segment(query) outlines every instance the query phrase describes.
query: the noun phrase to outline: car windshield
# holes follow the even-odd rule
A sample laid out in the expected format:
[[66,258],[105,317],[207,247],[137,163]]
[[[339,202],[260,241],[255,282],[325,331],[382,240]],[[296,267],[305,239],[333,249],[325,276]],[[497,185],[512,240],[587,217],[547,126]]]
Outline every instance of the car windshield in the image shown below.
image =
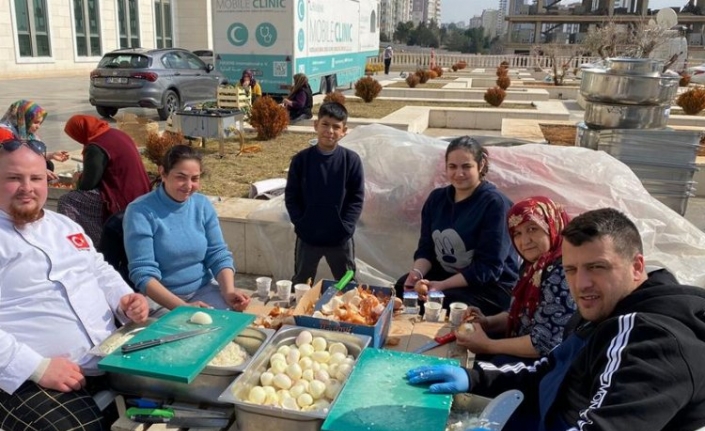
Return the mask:
[[150,62],[149,57],[137,54],[108,54],[103,57],[97,67],[106,68],[137,69],[141,69],[148,68]]

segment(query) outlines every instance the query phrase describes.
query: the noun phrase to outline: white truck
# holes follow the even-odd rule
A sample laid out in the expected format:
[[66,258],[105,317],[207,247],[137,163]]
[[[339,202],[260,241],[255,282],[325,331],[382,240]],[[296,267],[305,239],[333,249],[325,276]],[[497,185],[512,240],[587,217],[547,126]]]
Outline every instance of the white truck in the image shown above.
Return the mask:
[[369,57],[376,57],[379,52],[379,0],[212,0],[213,37],[215,66],[232,83],[240,79],[243,70],[250,69],[258,80],[264,93],[279,97],[287,95],[295,73],[306,73],[313,93],[324,93],[333,91],[338,87],[346,87],[364,75],[365,64]]

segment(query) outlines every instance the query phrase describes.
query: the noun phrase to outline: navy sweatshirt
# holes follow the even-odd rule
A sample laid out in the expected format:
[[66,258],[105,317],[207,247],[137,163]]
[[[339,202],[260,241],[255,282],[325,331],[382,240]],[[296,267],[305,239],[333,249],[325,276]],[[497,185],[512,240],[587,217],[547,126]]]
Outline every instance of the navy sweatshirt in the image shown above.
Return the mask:
[[506,221],[508,211],[513,203],[491,183],[483,181],[471,196],[459,202],[454,202],[455,190],[453,186],[435,189],[429,196],[423,206],[421,232],[417,250],[414,255],[414,259],[424,258],[432,262],[432,271],[436,274],[441,273],[447,278],[457,273],[461,273],[469,286],[447,290],[455,296],[478,297],[505,309],[509,306],[510,293],[518,277],[518,257],[512,244]]
[[364,198],[364,174],[360,157],[353,151],[338,145],[331,153],[323,154],[316,145],[296,153],[291,162],[285,192],[285,204],[297,236],[307,244],[318,246],[333,246],[342,244],[353,236],[356,224],[361,215]]

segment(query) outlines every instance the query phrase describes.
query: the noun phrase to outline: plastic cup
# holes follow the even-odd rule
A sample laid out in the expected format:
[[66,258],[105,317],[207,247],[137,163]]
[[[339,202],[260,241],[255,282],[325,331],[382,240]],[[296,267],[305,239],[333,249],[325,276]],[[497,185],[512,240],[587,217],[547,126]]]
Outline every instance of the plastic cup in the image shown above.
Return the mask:
[[269,296],[271,286],[272,278],[268,277],[259,277],[256,279],[257,293],[260,298],[265,298]]
[[294,286],[294,291],[297,304],[301,299],[311,288],[311,286],[305,283],[300,283],[295,285]]
[[424,305],[425,311],[424,315],[426,321],[431,322],[439,322],[441,314],[442,306],[440,303],[434,302],[426,302],[425,307]]
[[467,304],[460,302],[454,302],[449,305],[449,320],[452,326],[456,327],[461,325],[464,314],[468,307]]
[[276,282],[276,286],[277,294],[278,298],[283,301],[289,301],[291,295],[291,291],[292,283],[290,280],[281,280]]

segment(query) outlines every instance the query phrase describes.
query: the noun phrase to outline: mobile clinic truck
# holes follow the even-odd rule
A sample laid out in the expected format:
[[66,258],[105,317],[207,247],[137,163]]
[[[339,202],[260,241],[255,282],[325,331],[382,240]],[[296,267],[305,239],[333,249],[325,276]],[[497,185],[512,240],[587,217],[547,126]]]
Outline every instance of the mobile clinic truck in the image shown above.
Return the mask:
[[212,0],[213,37],[215,65],[232,83],[240,79],[243,70],[250,69],[258,80],[264,93],[280,97],[287,95],[295,73],[303,73],[307,75],[313,93],[334,91],[337,86],[346,87],[364,75],[365,64],[368,57],[376,57],[379,51],[378,0]]

